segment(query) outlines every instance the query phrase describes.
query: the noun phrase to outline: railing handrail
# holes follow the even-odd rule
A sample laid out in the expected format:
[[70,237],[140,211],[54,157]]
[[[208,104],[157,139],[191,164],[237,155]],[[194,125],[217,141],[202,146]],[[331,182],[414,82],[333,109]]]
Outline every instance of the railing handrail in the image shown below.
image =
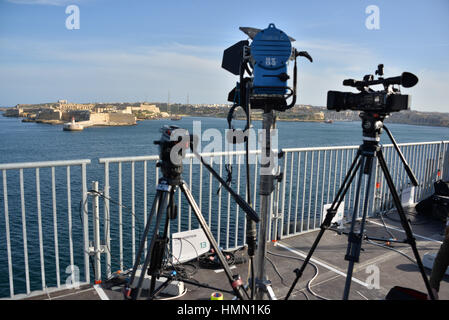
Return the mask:
[[[145,156],[115,157],[99,158],[98,162],[102,164],[103,163],[132,162],[135,161],[154,161],[159,160],[159,155],[147,155]],[[281,152],[298,152],[315,151],[338,150],[357,149],[360,145],[353,145],[347,146],[338,146],[316,147],[285,148],[281,148]],[[233,151],[210,152],[204,153],[200,153],[201,156],[206,157],[216,157],[236,155],[242,155],[246,154],[246,150],[231,150]],[[440,140],[438,141],[421,142],[403,143],[398,143],[398,146],[425,145],[440,143],[449,143],[449,140]],[[261,153],[261,149],[251,150],[248,152],[251,154],[257,154]],[[187,153],[185,157],[190,158],[196,157],[191,153]],[[383,147],[393,147],[393,144],[384,144]],[[275,149],[272,151],[276,152],[279,150]]]
[[[92,163],[90,159],[79,159],[77,160],[66,160],[48,161],[30,162],[8,163],[0,163],[0,170],[24,169],[29,168],[36,168],[79,165]],[[148,155],[146,156],[116,157],[99,158],[98,163],[104,163],[142,161],[150,161],[159,160],[159,155]],[[357,145],[353,145],[351,146],[339,146],[317,147],[286,148],[280,149],[284,152],[322,151],[330,150],[354,149],[360,147]],[[246,150],[239,150],[237,151],[228,151],[216,152],[200,153],[201,156],[206,157],[215,157],[231,155],[244,155]],[[403,143],[399,143],[398,146],[425,145],[439,143],[449,143],[449,140],[441,140],[439,141]],[[259,154],[262,150],[250,150],[250,154]],[[195,156],[191,153],[186,154],[186,158],[191,158]],[[392,147],[392,144],[384,144],[383,147]]]
[[[119,157],[99,158],[98,162],[101,163],[128,162],[139,161],[152,161],[159,160],[159,155],[150,155],[148,156],[139,156],[123,157]],[[236,155],[245,155],[247,151],[243,150],[232,151],[212,152],[202,153],[199,154],[203,157],[216,157]],[[187,153],[184,158],[193,158],[196,156],[192,153]],[[249,153],[252,154],[257,154],[261,153],[261,150],[250,150]],[[273,151],[277,151],[276,149]]]
[[[359,147],[359,145],[353,145],[351,146],[339,146],[317,147],[312,147],[290,148],[282,148],[282,151],[287,152],[294,152],[315,151],[337,150],[354,149],[355,149]],[[449,140],[441,140],[436,141],[422,142],[402,143],[398,143],[398,146],[425,145],[427,145],[439,143],[449,143]],[[391,147],[394,145],[392,144],[382,144],[383,147]]]
[[88,159],[83,159],[79,160],[70,160],[50,161],[32,162],[12,163],[8,163],[0,164],[0,170],[12,170],[16,169],[39,168],[49,167],[68,166],[73,166],[86,164],[90,164],[92,160]]

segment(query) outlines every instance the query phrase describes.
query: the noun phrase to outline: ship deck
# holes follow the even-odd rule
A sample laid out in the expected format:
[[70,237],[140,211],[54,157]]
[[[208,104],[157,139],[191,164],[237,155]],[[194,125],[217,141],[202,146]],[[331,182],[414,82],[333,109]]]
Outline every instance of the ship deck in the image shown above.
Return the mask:
[[[396,242],[386,247],[384,242],[372,240],[376,238],[389,239],[393,236],[399,241],[407,239],[396,214],[393,212],[384,217],[385,226],[380,218],[369,218],[365,226],[365,234],[368,238],[363,241],[359,264],[355,263],[349,300],[384,300],[389,290],[395,286],[410,288],[426,293],[426,289],[409,244]],[[328,229],[324,234],[312,258],[313,265],[308,264],[289,300],[342,300],[348,264],[345,258],[348,241],[347,236]],[[301,267],[303,258],[307,255],[319,231],[312,231],[275,242],[269,243],[267,247],[266,272],[277,300],[284,299],[296,275],[293,270]],[[107,281],[99,285],[88,285],[75,289],[67,289],[29,298],[39,300],[123,300],[122,286],[113,281]],[[409,217],[421,259],[426,253],[436,254],[443,239],[444,223],[410,213]],[[224,271],[201,268],[195,261],[196,267],[196,271],[189,280],[207,284],[213,287],[222,288],[224,300],[230,300],[235,297],[226,291],[232,291]],[[211,292],[220,291],[185,283],[187,290],[182,296],[168,298],[180,300],[210,300]],[[232,266],[232,272],[239,275],[246,281],[248,274],[248,262]],[[440,299],[449,300],[449,276],[446,275],[441,282]],[[146,293],[142,292],[141,299],[146,299]],[[426,268],[427,276],[430,277],[430,269]],[[244,256],[244,249],[238,252]],[[345,225],[347,231],[350,225]]]

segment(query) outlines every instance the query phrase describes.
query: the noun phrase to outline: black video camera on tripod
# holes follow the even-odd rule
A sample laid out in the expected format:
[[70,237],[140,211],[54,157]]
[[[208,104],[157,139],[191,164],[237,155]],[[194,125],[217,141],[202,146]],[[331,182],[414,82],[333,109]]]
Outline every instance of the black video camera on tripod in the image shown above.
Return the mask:
[[[355,193],[355,201],[350,230],[348,234],[348,244],[345,259],[349,262],[343,298],[347,300],[349,295],[354,264],[359,262],[362,242],[365,237],[364,228],[368,212],[368,206],[374,166],[373,162],[377,160],[384,175],[403,228],[407,238],[403,242],[410,244],[430,298],[434,299],[430,284],[423,266],[409,222],[406,216],[383,154],[380,138],[381,132],[385,129],[395,148],[413,185],[417,186],[418,182],[389,129],[383,123],[386,117],[392,112],[409,109],[409,96],[400,94],[400,90],[392,85],[402,85],[406,87],[413,87],[418,81],[418,77],[405,71],[400,77],[383,78],[383,64],[379,64],[376,73],[379,77],[376,81],[372,75],[365,76],[363,82],[350,79],[343,81],[343,85],[356,87],[361,93],[356,94],[348,92],[328,91],[327,109],[339,111],[347,109],[363,111],[359,115],[362,120],[363,140],[353,161],[320,227],[320,231],[311,248],[301,268],[294,270],[296,277],[285,299],[288,299],[316,249],[325,231],[329,229],[337,211],[357,174],[359,173]],[[362,213],[359,233],[355,229],[358,215],[359,201],[362,201]],[[375,92],[370,85],[383,84],[384,90]],[[367,186],[362,196],[362,182]]]
[[159,157],[160,161],[156,165],[161,168],[163,176],[169,180],[169,184],[174,185],[178,185],[180,182],[181,175],[183,171],[182,161],[190,144],[190,136],[188,131],[177,126],[167,126],[167,125],[161,128],[161,136],[160,140],[154,141],[154,144],[159,145]]
[[[362,81],[351,79],[347,79],[343,81],[343,86],[350,86],[359,90],[359,93],[332,91],[328,91],[327,100],[327,109],[339,111],[344,110],[356,110],[368,112],[375,112],[383,114],[387,114],[393,112],[410,109],[411,100],[409,95],[400,94],[400,90],[392,85],[400,85],[406,88],[410,88],[417,84],[418,79],[414,74],[407,72],[403,72],[401,76],[387,78],[383,78],[384,72],[383,73],[384,64],[379,64],[375,74],[378,75],[378,79],[374,81],[374,76],[370,74],[364,76]],[[384,86],[384,90],[379,91],[375,91],[369,86],[381,84]]]

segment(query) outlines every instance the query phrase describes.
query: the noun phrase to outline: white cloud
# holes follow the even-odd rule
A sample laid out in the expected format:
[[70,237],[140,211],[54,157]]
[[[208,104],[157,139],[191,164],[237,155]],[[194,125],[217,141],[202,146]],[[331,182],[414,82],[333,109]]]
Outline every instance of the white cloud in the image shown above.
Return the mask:
[[[301,41],[293,43],[300,50],[307,50],[315,60],[312,64],[300,59],[298,87],[299,85],[299,103],[325,106],[328,90],[348,91],[357,92],[352,88],[343,86],[342,81],[349,78],[362,79],[365,74],[373,74],[379,63],[383,63],[385,67],[385,77],[397,76],[406,70],[418,75],[419,81],[415,87],[402,89],[402,94],[408,94],[412,96],[412,109],[419,111],[430,111],[449,112],[449,104],[445,93],[449,91],[449,70],[445,69],[437,70],[422,68],[416,68],[417,62],[413,68],[405,63],[392,60],[388,57],[382,56],[373,49],[359,46],[355,44],[327,41],[317,39],[313,41]],[[381,86],[373,86],[374,89],[379,90]]]
[[[82,43],[34,41],[27,39],[10,39],[0,38],[0,55],[4,54],[15,57],[13,63],[0,62],[0,96],[8,101],[0,101],[2,104],[33,103],[38,98],[42,101],[64,97],[76,102],[101,101],[135,101],[142,100],[165,101],[169,90],[171,102],[185,102],[187,94],[191,103],[226,103],[227,94],[235,85],[238,78],[221,68],[221,59],[224,48],[213,46],[198,46],[176,43],[154,46],[116,47],[112,44],[96,43],[86,40]],[[298,57],[298,103],[325,106],[328,90],[350,91],[355,92],[353,88],[343,86],[342,81],[348,78],[361,79],[365,74],[374,73],[378,63],[385,63],[385,77],[396,76],[405,71],[411,71],[419,77],[420,81],[415,87],[403,90],[403,93],[412,95],[412,109],[422,111],[434,111],[449,112],[449,108],[445,94],[448,90],[449,72],[424,69],[408,70],[407,66],[385,59],[369,49],[352,44],[338,43],[318,40],[307,42],[295,42],[295,47],[301,50],[307,50],[314,59],[313,63]],[[291,62],[290,73],[293,66]]]
[[72,4],[75,2],[79,2],[79,0],[7,0],[7,1],[15,4],[30,5],[46,5],[61,6],[65,5]]
[[[231,75],[221,68],[221,52],[214,57],[210,47],[197,47],[174,44],[163,46],[120,49],[81,49],[59,43],[50,43],[32,42],[20,43],[1,38],[2,51],[22,53],[33,52],[32,58],[20,59],[28,63],[0,63],[0,97],[9,97],[7,104],[28,103],[35,101],[37,97],[51,101],[59,97],[66,97],[72,101],[133,101],[150,100],[165,101],[169,90],[172,102],[185,102],[188,93],[192,103],[205,103],[224,102],[235,81]],[[210,52],[210,57],[204,58],[197,52]]]
[[421,111],[449,112],[449,103],[446,95],[449,91],[449,71],[437,71],[425,69],[421,69],[415,74],[419,75],[419,81],[416,86],[408,90],[412,96],[412,109]]

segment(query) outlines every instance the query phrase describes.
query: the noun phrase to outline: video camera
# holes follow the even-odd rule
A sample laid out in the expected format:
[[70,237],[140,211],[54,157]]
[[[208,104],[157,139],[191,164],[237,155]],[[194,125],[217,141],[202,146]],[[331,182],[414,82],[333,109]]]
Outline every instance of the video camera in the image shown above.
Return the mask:
[[[260,109],[267,111],[273,110],[284,111],[294,106],[296,99],[296,86],[297,76],[296,57],[303,56],[313,61],[309,54],[304,51],[299,52],[290,44],[295,40],[277,28],[272,22],[267,28],[262,30],[254,28],[240,27],[240,30],[247,34],[252,41],[250,45],[248,40],[240,41],[224,51],[222,63],[222,67],[235,75],[240,75],[240,80],[236,86],[228,95],[228,101],[245,109],[249,101],[251,108]],[[293,80],[293,89],[287,86],[287,80],[291,78],[287,73],[287,65],[289,60],[295,60]],[[244,78],[245,70],[250,77]],[[292,98],[291,102],[287,104],[288,98]]]
[[[406,88],[413,87],[418,82],[418,78],[414,74],[407,72],[403,72],[401,76],[387,78],[383,78],[383,64],[379,64],[375,73],[379,77],[375,81],[373,75],[365,75],[362,81],[358,81],[353,79],[347,79],[343,81],[343,85],[357,88],[361,92],[359,93],[332,91],[328,91],[327,100],[327,109],[339,111],[344,110],[355,110],[369,112],[374,112],[386,114],[410,109],[411,97],[407,95],[400,94],[400,90],[392,86],[395,85],[401,85]],[[385,90],[375,91],[369,87],[372,85],[376,85],[383,84]]]
[[161,168],[163,176],[166,177],[171,185],[177,185],[181,180],[181,176],[183,169],[182,161],[190,144],[190,136],[188,131],[177,126],[173,125],[164,125],[160,130],[162,134],[160,140],[154,141],[154,144],[159,145],[159,157],[160,161],[156,165]]

